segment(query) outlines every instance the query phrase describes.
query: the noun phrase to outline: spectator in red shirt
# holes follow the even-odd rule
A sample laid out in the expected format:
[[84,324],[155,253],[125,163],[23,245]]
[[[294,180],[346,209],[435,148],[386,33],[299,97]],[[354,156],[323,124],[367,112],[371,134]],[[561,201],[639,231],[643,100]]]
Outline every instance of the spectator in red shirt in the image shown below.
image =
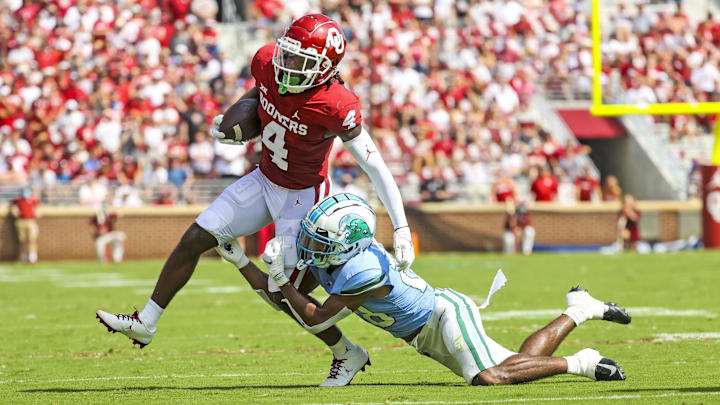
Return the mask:
[[513,179],[503,173],[501,173],[497,181],[493,184],[492,189],[492,195],[496,202],[504,203],[510,201],[515,201],[515,185]]
[[541,175],[535,179],[531,187],[531,191],[535,197],[535,201],[542,202],[549,202],[555,200],[558,190],[558,181],[547,166],[543,166]]
[[272,21],[276,20],[282,13],[284,5],[281,0],[255,0],[251,7],[251,11],[253,15],[257,18]]
[[191,0],[170,0],[169,3],[171,9],[176,19],[180,19],[185,18],[188,13],[189,13],[191,4]]
[[31,188],[25,188],[19,197],[14,200],[11,207],[11,213],[15,218],[15,225],[18,237],[20,252],[20,258],[23,263],[34,263],[38,260],[37,247],[37,241],[39,233],[39,228],[37,222],[37,215],[36,211],[39,201],[34,197]]
[[637,206],[633,195],[626,194],[623,201],[623,205],[618,222],[619,238],[619,246],[624,250],[634,250],[637,242],[640,240],[640,224],[641,212]]
[[531,219],[526,204],[522,201],[515,209],[513,201],[507,202],[507,213],[505,222],[504,241],[504,253],[511,254],[519,250],[525,255],[529,255],[532,251],[534,244],[535,229],[531,225]]
[[575,182],[576,188],[576,200],[584,202],[595,201],[599,201],[601,197],[600,182],[592,175],[589,167],[585,166],[582,171],[582,175],[576,178]]
[[98,260],[102,263],[106,262],[107,258],[107,246],[111,245],[111,257],[114,263],[118,263],[122,261],[124,250],[124,242],[126,238],[126,233],[115,230],[115,224],[117,220],[117,215],[109,211],[106,204],[102,204],[95,215],[91,217],[90,222],[94,229],[95,244]]

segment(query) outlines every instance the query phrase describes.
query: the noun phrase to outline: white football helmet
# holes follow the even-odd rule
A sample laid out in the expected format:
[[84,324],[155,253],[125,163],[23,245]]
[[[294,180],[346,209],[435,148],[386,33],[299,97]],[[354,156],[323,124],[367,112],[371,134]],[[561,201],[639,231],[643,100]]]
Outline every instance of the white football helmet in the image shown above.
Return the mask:
[[319,268],[324,268],[341,265],[371,245],[376,231],[376,216],[374,211],[366,201],[360,197],[347,193],[341,193],[326,198],[315,205],[306,215],[301,222],[301,229],[297,239],[298,267],[311,266]]

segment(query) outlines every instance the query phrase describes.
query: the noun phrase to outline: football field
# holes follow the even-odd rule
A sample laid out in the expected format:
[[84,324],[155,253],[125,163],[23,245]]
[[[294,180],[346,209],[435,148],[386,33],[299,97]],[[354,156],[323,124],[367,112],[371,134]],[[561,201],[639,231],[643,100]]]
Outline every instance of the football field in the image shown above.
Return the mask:
[[120,265],[47,261],[34,266],[0,263],[0,301],[4,320],[0,326],[0,403],[115,403],[352,404],[565,403],[630,403],[677,404],[720,403],[720,253],[696,252],[673,254],[604,256],[592,254],[555,255],[541,254],[525,257],[479,254],[421,254],[412,268],[433,286],[453,288],[482,303],[497,269],[502,268],[509,281],[481,314],[487,333],[504,346],[516,351],[525,337],[557,316],[565,307],[565,292],[578,282],[597,298],[627,307],[633,318],[630,326],[592,320],[573,331],[555,355],[568,355],[590,346],[623,365],[627,381],[598,383],[578,376],[559,376],[517,386],[467,387],[464,380],[389,334],[353,316],[338,324],[347,336],[368,350],[373,365],[357,375],[351,386],[337,389],[317,389],[326,376],[332,359],[328,349],[282,313],[273,311],[253,292],[232,265],[203,258],[189,284],[176,297],[161,320],[153,343],[140,350],[121,334],[110,334],[95,318],[94,311],[129,312],[144,307],[163,262],[159,261],[127,262]]

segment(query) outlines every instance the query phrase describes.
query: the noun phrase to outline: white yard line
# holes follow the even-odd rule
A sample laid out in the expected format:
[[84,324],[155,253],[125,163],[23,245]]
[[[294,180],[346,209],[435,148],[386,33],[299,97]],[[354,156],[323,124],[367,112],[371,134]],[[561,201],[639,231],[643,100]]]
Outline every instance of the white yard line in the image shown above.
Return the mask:
[[[710,311],[697,309],[674,309],[662,307],[628,307],[627,310],[631,316],[640,317],[706,317],[713,318],[718,317],[716,313]],[[482,321],[489,321],[513,319],[541,319],[559,316],[563,311],[563,309],[538,309],[534,310],[489,311],[481,311]]]
[[[212,374],[168,375],[140,376],[120,376],[98,377],[75,378],[55,379],[30,379],[0,380],[0,384],[24,384],[47,383],[66,383],[90,381],[111,381],[134,380],[180,379],[197,378],[221,378],[244,377],[286,376],[310,376],[325,375],[327,372],[285,372],[281,373],[234,373]],[[373,374],[421,374],[435,372],[432,370],[390,370],[386,371],[374,371]]]
[[[469,404],[479,404],[529,402],[549,402],[562,401],[564,402],[598,400],[646,399],[665,398],[679,397],[700,396],[715,396],[720,395],[720,392],[679,392],[675,393],[653,394],[635,394],[619,395],[597,396],[587,396],[563,397],[515,398],[491,400],[446,401],[392,401],[391,404],[404,405],[418,405]],[[387,405],[389,402],[351,402],[355,405]],[[347,403],[312,403],[307,405],[344,405]]]
[[672,342],[688,340],[699,340],[720,339],[720,332],[691,332],[687,333],[663,333],[654,335],[655,341],[666,342]]

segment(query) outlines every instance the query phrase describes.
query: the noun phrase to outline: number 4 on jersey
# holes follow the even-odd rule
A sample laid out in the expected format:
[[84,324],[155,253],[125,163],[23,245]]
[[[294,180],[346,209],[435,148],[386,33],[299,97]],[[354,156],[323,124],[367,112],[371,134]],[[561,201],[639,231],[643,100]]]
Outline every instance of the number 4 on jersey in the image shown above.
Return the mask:
[[[286,171],[288,170],[288,161],[287,163],[288,150],[284,148],[285,140],[284,140],[286,129],[284,128],[274,121],[270,121],[264,128],[262,136],[262,142],[265,147],[273,153],[271,159],[281,170]],[[274,136],[274,140],[270,139]]]
[[343,127],[347,127],[348,130],[353,128],[356,124],[355,123],[356,111],[354,110],[350,110],[346,116],[342,124]]

